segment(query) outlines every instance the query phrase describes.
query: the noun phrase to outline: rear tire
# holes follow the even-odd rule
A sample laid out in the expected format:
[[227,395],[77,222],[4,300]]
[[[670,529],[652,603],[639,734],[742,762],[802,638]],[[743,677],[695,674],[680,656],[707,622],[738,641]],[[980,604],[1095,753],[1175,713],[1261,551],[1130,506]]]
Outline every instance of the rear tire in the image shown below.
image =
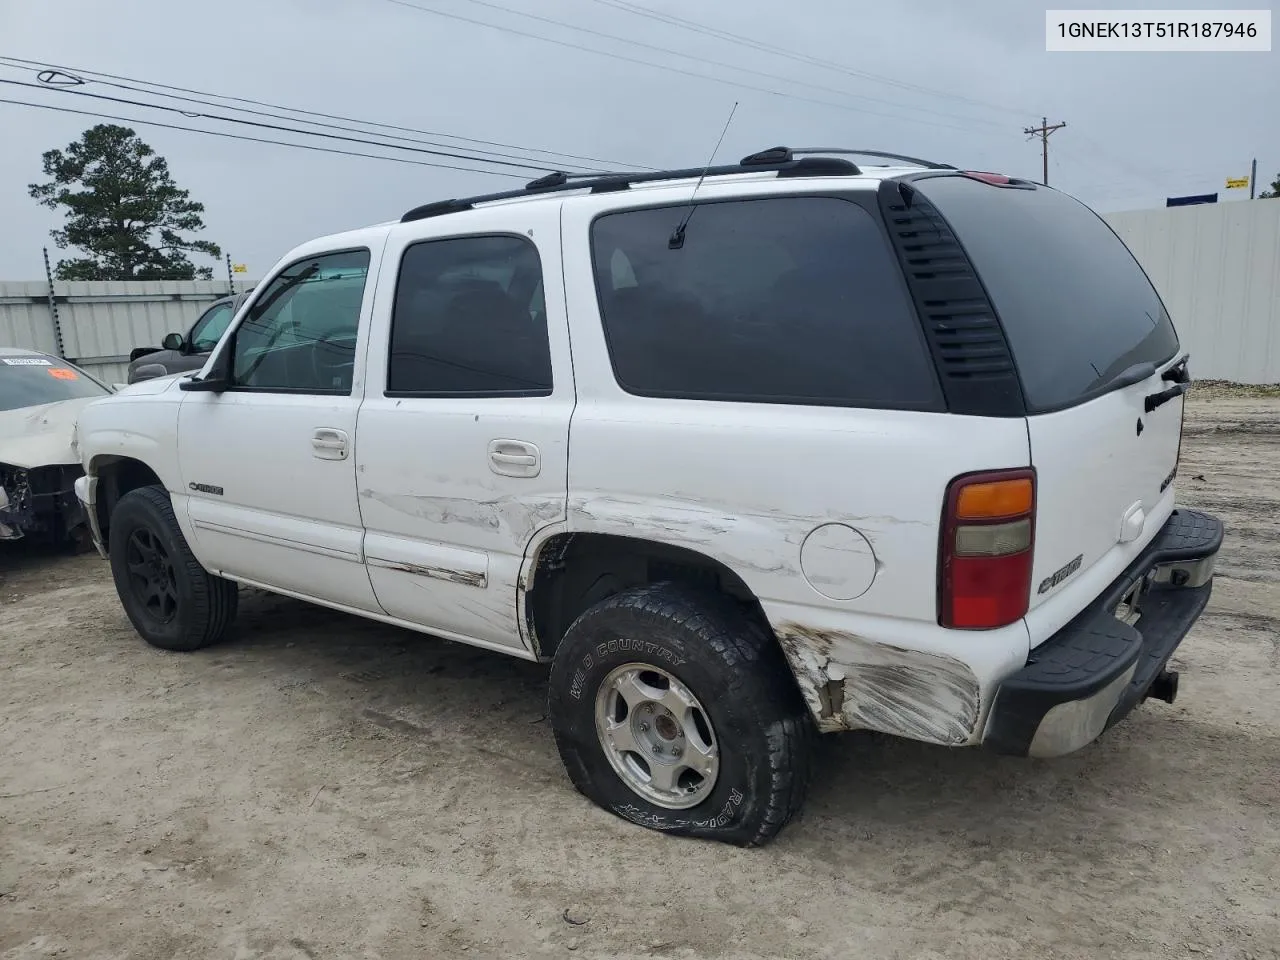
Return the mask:
[[111,515],[108,550],[115,587],[128,617],[142,638],[155,647],[175,651],[192,651],[217,642],[225,636],[235,617],[239,597],[236,583],[214,576],[203,568],[193,554],[179,526],[166,491],[155,485],[132,490],[119,499]]
[[800,810],[809,784],[815,728],[774,637],[727,596],[664,583],[624,591],[595,604],[574,622],[557,648],[551,670],[548,713],[561,758],[575,787],[604,809],[647,828],[678,835],[705,838],[745,847],[764,844],[773,838]]

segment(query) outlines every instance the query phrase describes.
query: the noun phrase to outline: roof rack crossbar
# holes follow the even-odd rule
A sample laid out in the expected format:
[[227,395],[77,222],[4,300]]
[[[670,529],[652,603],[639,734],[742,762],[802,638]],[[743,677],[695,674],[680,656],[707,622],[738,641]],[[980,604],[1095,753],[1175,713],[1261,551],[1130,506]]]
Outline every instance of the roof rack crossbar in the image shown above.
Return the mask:
[[603,193],[627,189],[633,185],[653,182],[772,171],[781,176],[855,176],[862,171],[850,161],[821,161],[788,157],[784,161],[728,164],[719,166],[627,173],[569,174],[557,171],[530,182],[522,188],[496,193],[429,203],[412,209],[402,216],[401,222],[408,222],[470,209],[480,204],[552,193],[587,190],[593,193]]

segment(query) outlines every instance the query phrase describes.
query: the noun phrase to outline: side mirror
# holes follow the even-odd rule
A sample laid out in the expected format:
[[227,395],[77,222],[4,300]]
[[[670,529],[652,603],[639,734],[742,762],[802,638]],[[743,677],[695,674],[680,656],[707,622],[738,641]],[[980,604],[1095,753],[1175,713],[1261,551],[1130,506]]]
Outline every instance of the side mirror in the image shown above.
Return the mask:
[[135,370],[133,375],[132,382],[138,382],[154,378],[168,375],[169,371],[163,364],[141,364]]
[[182,378],[179,383],[179,389],[188,392],[208,392],[219,394],[223,392],[230,386],[229,365],[228,354],[225,352],[216,358],[209,371],[204,378],[198,378],[194,375]]
[[207,378],[201,379],[193,377],[181,379],[179,389],[185,392],[208,392],[219,394],[225,391],[228,385],[226,380],[219,378]]
[[168,333],[162,341],[162,346],[166,350],[182,352],[186,345],[186,340],[182,333]]

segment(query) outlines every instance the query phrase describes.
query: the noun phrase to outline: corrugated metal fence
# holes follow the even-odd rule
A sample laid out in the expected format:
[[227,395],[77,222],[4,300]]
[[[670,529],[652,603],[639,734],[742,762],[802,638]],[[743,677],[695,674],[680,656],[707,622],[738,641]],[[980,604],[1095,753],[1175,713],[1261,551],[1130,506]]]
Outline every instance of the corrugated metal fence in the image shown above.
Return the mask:
[[[1137,256],[1166,302],[1183,342],[1192,354],[1191,373],[1198,378],[1257,384],[1280,383],[1280,199],[1115,213],[1106,218]],[[46,282],[0,283],[0,345],[25,346],[62,354],[109,382],[122,381],[130,349],[159,344],[165,333],[186,331],[208,302],[228,293],[226,281],[152,281],[144,282],[54,282],[58,327],[52,322]],[[237,291],[253,285],[236,282]]]
[[1106,218],[1139,260],[1164,299],[1184,346],[1191,352],[1192,377],[1256,384],[1280,384],[1280,198],[1115,213]]
[[[141,346],[158,346],[168,332],[186,332],[211,301],[229,294],[227,281],[55,281],[53,303],[58,322],[54,324],[47,282],[0,282],[0,345],[36,349],[66,357],[108,383],[123,382],[131,349]],[[242,291],[253,285],[237,281],[235,290]]]

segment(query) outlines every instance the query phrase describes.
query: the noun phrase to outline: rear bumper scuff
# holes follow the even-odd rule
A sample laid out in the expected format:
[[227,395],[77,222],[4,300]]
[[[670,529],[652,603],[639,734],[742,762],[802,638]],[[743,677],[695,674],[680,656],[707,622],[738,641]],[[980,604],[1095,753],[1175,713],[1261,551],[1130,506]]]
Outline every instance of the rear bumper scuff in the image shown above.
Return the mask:
[[[1215,516],[1178,508],[1144,552],[1096,601],[1056,634],[1031,652],[1027,665],[1001,682],[995,694],[983,741],[985,747],[1002,754],[1041,757],[1061,756],[1082,748],[1120,721],[1147,696],[1174,652],[1204,610],[1211,593],[1214,564],[1223,539],[1223,525]],[[1130,623],[1116,617],[1116,609],[1133,595],[1138,589],[1137,619]]]

